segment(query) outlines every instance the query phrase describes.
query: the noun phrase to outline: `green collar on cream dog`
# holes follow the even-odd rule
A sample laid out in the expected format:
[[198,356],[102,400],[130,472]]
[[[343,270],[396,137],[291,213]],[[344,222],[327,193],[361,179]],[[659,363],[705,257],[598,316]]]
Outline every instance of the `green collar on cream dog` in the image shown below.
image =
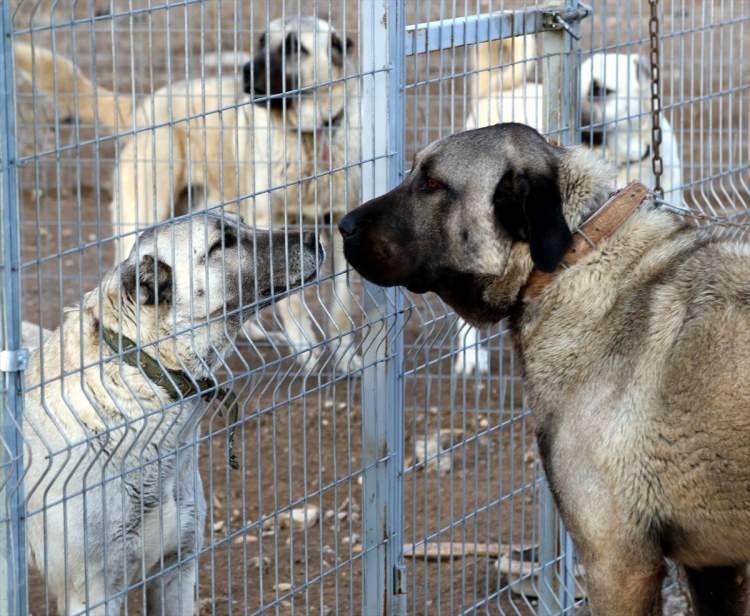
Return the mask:
[[228,411],[231,426],[229,432],[229,464],[234,469],[239,469],[239,464],[234,452],[234,435],[239,412],[239,405],[235,394],[231,389],[218,386],[216,380],[211,378],[193,378],[184,372],[163,367],[159,362],[141,349],[134,341],[103,326],[99,328],[103,339],[113,352],[120,355],[125,363],[133,367],[139,368],[151,382],[167,391],[171,399],[176,401],[198,393],[205,401],[209,402],[215,398],[220,402],[220,408]]

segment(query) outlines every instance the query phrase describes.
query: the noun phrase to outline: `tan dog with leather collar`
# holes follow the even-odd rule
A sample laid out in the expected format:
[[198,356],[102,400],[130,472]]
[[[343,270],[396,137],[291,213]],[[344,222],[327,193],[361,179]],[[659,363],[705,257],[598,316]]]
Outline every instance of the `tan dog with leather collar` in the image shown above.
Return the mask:
[[[621,187],[633,179],[652,187],[654,183],[651,155],[650,71],[644,58],[636,54],[596,53],[585,59],[580,66],[580,97],[582,112],[582,143],[592,148],[602,157],[614,164],[617,175],[616,186]],[[521,122],[545,133],[546,121],[543,108],[544,85],[527,82],[538,59],[534,35],[496,41],[495,54],[487,53],[488,48],[480,45],[473,66],[477,80],[482,76],[485,81],[473,84],[472,98],[465,126],[468,130],[501,122]],[[662,139],[661,152],[664,168],[661,184],[667,200],[678,205],[682,203],[682,173],[680,152],[675,133],[666,116],[662,114],[661,121]],[[454,361],[454,372],[468,375],[474,371],[487,372],[489,365],[487,349],[479,345],[479,333],[459,319],[460,339],[466,348],[460,349]],[[499,72],[496,67],[503,64],[509,64]]]
[[[433,143],[417,155],[412,171],[399,187],[351,212],[340,223],[347,259],[364,276],[380,286],[402,285],[418,293],[434,291],[472,324],[485,325],[507,318],[521,361],[545,473],[586,570],[590,608],[594,616],[637,616],[661,614],[661,587],[666,557],[685,567],[697,615],[743,616],[748,608],[746,563],[750,556],[750,243],[723,240],[714,229],[693,227],[671,212],[654,205],[636,185],[614,200],[615,221],[591,250],[573,258],[574,232],[607,202],[614,184],[614,171],[584,147],[555,148],[531,128],[517,124],[503,124],[457,134]],[[627,208],[620,204],[631,192],[637,193]]]

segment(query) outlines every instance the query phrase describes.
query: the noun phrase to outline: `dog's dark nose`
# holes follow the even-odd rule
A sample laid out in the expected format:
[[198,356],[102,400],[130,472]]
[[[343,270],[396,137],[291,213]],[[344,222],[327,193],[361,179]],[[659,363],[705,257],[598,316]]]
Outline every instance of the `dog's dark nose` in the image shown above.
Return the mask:
[[266,67],[265,58],[261,57],[245,64],[243,68],[243,80],[244,92],[259,97],[266,95]]
[[602,130],[591,129],[593,130],[581,129],[581,143],[585,145],[594,146],[602,146],[604,142],[604,134]]
[[346,239],[353,237],[357,234],[358,228],[353,215],[349,213],[341,219],[338,225],[339,230],[343,238]]
[[305,232],[302,239],[304,247],[311,250],[315,250],[318,244],[317,235],[313,232]]

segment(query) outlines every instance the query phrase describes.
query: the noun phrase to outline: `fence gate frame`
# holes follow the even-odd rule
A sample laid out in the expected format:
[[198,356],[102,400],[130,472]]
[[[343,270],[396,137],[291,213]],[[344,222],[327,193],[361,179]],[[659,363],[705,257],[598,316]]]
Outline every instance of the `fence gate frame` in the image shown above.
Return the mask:
[[25,506],[23,485],[24,465],[22,428],[23,406],[22,383],[28,352],[21,348],[21,304],[20,201],[18,192],[16,168],[15,91],[15,74],[12,51],[12,13],[9,1],[0,4],[0,402],[1,406],[0,437],[0,611],[10,615],[27,615],[27,575],[25,527]]
[[[593,9],[579,0],[561,0],[560,5],[506,11],[406,25],[403,0],[377,0],[361,4],[360,33],[362,80],[362,201],[378,196],[396,186],[402,180],[404,165],[405,58],[414,54],[449,50],[454,48],[522,34],[540,34],[543,38],[543,115],[547,120],[547,134],[563,145],[581,142],[578,85],[580,57],[579,21],[591,15]],[[365,369],[362,376],[363,496],[364,549],[362,613],[371,616],[386,614],[406,615],[407,582],[403,554],[403,495],[404,403],[403,292],[399,289],[383,289],[365,282],[364,306],[371,328],[365,342]],[[548,616],[573,612],[575,602],[575,558],[572,540],[561,522],[550,490],[544,478],[540,493],[538,528],[540,562],[537,615]]]

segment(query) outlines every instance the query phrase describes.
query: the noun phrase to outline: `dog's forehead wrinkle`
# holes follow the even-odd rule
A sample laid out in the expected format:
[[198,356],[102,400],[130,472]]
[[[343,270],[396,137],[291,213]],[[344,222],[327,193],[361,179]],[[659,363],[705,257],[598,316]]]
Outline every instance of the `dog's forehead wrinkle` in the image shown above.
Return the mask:
[[294,16],[275,20],[269,26],[268,35],[265,41],[266,47],[275,47],[284,44],[289,35],[296,35],[303,46],[311,47],[317,44],[319,49],[327,48],[332,34],[338,33],[328,22],[314,17]]
[[335,30],[329,22],[314,16],[286,16],[288,17],[279,18],[272,20],[269,25],[268,31],[272,33],[287,32],[295,30],[301,32],[333,32]]

